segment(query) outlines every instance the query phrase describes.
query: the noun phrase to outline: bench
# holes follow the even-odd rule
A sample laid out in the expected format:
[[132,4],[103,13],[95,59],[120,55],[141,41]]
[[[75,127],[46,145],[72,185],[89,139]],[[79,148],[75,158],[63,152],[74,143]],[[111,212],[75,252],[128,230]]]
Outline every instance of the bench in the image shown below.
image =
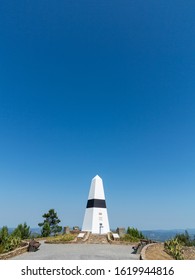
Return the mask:
[[40,242],[36,241],[33,239],[29,242],[28,250],[29,252],[33,252],[37,251],[41,244]]

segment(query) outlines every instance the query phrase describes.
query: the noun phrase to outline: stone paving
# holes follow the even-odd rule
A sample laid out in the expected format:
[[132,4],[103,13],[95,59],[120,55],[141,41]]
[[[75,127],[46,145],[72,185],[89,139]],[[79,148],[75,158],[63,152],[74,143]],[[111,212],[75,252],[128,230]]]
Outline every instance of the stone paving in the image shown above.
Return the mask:
[[101,244],[46,244],[42,240],[41,245],[39,250],[35,252],[28,252],[11,258],[11,260],[105,260],[135,260],[139,259],[140,255],[135,253],[134,255],[133,250],[131,245],[123,245]]

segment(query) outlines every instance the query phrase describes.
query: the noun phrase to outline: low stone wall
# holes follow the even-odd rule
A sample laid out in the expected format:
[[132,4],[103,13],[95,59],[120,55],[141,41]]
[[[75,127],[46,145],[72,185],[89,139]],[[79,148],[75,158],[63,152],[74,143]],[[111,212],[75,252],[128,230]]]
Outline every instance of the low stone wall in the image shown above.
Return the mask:
[[112,244],[113,242],[113,240],[111,238],[111,232],[110,232],[108,233],[107,234],[107,238],[109,243]]
[[86,242],[89,238],[90,232],[88,231],[85,236],[83,240],[83,242]]
[[146,251],[148,247],[154,245],[152,244],[147,244],[149,245],[144,246],[140,253],[140,260],[147,260],[146,255]]
[[145,246],[142,250],[140,254],[140,259],[143,260],[173,260],[173,257],[166,252],[164,248],[164,244],[163,242],[159,242],[157,243],[152,243]]
[[21,247],[9,252],[2,254],[0,254],[0,260],[5,260],[15,256],[19,255],[28,251],[28,244],[29,246],[28,242],[25,246]]

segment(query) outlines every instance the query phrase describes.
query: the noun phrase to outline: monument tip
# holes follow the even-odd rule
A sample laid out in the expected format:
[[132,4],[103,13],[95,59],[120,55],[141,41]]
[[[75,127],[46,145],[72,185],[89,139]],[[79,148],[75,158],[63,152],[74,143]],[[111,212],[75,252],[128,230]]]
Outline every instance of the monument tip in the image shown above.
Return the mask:
[[97,175],[92,179],[100,179],[102,178],[98,175]]

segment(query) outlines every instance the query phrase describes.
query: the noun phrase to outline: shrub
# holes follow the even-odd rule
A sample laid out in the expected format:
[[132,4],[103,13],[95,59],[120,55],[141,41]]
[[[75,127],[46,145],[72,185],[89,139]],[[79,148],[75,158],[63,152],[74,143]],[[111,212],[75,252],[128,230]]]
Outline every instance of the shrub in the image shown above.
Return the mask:
[[192,241],[189,235],[187,230],[186,229],[185,233],[181,234],[178,234],[174,237],[177,238],[180,243],[184,246],[194,246],[194,244],[195,244],[193,240]]
[[19,224],[15,230],[13,231],[12,235],[15,236],[20,237],[22,239],[28,239],[30,236],[31,235],[30,228],[31,227],[27,226],[26,222],[23,224]]
[[[12,234],[9,234],[8,232],[8,228],[5,226],[1,229],[0,234],[0,253],[3,253],[8,252],[16,248],[20,245],[21,241],[21,240],[20,236],[14,236],[13,232]],[[19,234],[18,231],[17,234]]]
[[4,251],[4,249],[3,245],[0,244],[0,253],[1,255]]
[[1,230],[0,231],[0,244],[4,245],[3,244],[5,243],[9,236],[8,230],[7,226],[3,226]]
[[128,227],[127,232],[127,234],[134,238],[137,238],[138,240],[141,239],[145,239],[145,238],[141,231],[137,231],[139,230],[136,228],[132,228],[134,227],[130,228],[132,227]]
[[185,233],[180,234],[176,234],[176,236],[171,240],[169,240],[164,243],[165,250],[177,260],[179,260],[183,259],[183,255],[182,248],[184,246],[193,246],[195,245],[195,241],[191,239],[187,231],[185,231]]
[[74,240],[76,235],[72,234],[65,234],[56,236],[50,237],[48,237],[46,242],[51,243],[64,243]]
[[122,241],[131,242],[139,242],[140,239],[136,237],[130,235],[130,234],[126,234],[122,237],[121,238]]
[[21,241],[20,237],[10,235],[7,240],[5,244],[3,245],[4,249],[4,252],[8,252],[15,249],[20,246]]
[[21,238],[22,236],[21,231],[17,228],[10,234],[14,237],[17,237],[21,239],[23,238]]
[[174,238],[174,239],[166,241],[164,244],[164,247],[167,252],[168,253],[173,256],[176,260],[181,260],[183,259],[182,246],[179,240],[177,239],[179,238]]

